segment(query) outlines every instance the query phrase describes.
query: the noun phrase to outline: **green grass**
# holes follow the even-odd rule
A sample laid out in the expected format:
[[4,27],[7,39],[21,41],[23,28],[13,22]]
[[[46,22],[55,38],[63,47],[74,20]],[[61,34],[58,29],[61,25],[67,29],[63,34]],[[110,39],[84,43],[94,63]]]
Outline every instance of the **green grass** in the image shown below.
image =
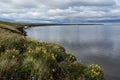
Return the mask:
[[21,28],[25,25],[27,24],[19,23],[14,23],[4,22],[0,21],[0,40],[2,40],[3,38],[3,40],[7,38],[16,37],[16,38],[20,38],[24,35],[20,35],[23,33],[18,29]]
[[8,78],[6,80],[10,79],[11,80],[19,79],[20,80],[30,80],[30,78],[35,77],[36,79],[36,80],[40,79],[41,80],[84,80],[82,79],[89,80],[104,80],[103,77],[102,69],[98,66],[94,65],[86,67],[76,61],[76,57],[74,55],[67,53],[66,53],[65,49],[57,44],[53,43],[41,42],[30,39],[23,38],[19,39],[14,38],[10,38],[0,42],[0,75],[1,79],[4,77]]
[[15,31],[16,32],[20,32],[20,31],[13,27],[13,26],[5,24],[0,24],[0,27],[3,28],[4,28]]
[[86,66],[76,61],[76,57],[73,55],[69,53],[67,53],[63,47],[59,45],[54,43],[42,42],[37,41],[32,39],[27,38],[22,35],[19,34],[19,32],[22,33],[17,29],[23,27],[24,24],[16,23],[14,23],[0,22],[1,25],[2,23],[2,27],[0,29],[0,80],[31,80],[34,76],[35,80],[104,80],[102,69],[100,66],[92,64],[93,65]]
[[1,28],[7,29],[15,32],[22,33],[17,29],[24,26],[26,24],[19,23],[15,23],[3,22],[0,21],[0,28]]

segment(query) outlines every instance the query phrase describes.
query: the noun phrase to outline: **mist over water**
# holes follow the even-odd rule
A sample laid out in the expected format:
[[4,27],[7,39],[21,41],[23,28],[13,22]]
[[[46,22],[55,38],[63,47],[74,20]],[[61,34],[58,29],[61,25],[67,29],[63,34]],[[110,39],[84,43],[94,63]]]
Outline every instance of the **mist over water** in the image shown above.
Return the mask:
[[106,80],[120,80],[120,44],[120,25],[116,25],[109,24],[105,25],[72,25],[66,26],[68,25],[62,26],[45,26],[47,27],[42,26],[38,27],[34,27],[26,29],[25,30],[27,33],[28,37],[30,37],[41,41],[45,41],[58,43],[63,46],[64,46],[67,51],[75,55],[80,62],[86,65],[91,64],[91,63],[98,64],[104,68],[104,72]]

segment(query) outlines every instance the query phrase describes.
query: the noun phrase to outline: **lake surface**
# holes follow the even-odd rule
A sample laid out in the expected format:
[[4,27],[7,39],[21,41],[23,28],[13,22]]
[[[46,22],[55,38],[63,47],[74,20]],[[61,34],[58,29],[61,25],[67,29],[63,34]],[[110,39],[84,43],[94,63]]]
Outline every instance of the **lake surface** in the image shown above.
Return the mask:
[[45,41],[58,43],[63,46],[65,47],[66,51],[71,53],[75,55],[80,62],[86,65],[91,64],[91,63],[98,64],[104,68],[104,72],[106,80],[120,80],[120,25],[107,24],[105,25],[76,25],[54,26],[46,26],[32,27],[24,30],[27,32],[28,37],[29,37],[40,40],[41,41]]

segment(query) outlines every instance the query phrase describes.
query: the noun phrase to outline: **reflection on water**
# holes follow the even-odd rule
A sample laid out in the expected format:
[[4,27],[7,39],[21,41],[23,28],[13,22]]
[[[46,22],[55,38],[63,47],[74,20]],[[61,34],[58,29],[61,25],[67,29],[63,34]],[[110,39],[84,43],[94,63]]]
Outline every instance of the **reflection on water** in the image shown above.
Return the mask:
[[45,41],[54,42],[58,43],[65,47],[68,52],[72,53],[76,56],[78,60],[82,62],[82,63],[88,65],[86,64],[96,63],[102,66],[104,69],[105,76],[107,80],[120,80],[120,75],[119,77],[120,71],[120,35],[120,26],[118,25],[91,25],[93,26],[87,25],[72,26],[68,26],[64,25],[66,26],[55,26],[37,27],[29,28],[24,31],[26,31],[28,36],[33,38]]

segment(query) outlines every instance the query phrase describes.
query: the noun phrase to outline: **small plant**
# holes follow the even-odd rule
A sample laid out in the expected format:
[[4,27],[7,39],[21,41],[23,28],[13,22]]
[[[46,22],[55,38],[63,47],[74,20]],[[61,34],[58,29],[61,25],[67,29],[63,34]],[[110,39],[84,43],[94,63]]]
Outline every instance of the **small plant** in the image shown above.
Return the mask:
[[97,65],[94,64],[89,65],[84,71],[84,74],[87,79],[90,80],[104,80],[103,75],[102,68],[96,64]]

